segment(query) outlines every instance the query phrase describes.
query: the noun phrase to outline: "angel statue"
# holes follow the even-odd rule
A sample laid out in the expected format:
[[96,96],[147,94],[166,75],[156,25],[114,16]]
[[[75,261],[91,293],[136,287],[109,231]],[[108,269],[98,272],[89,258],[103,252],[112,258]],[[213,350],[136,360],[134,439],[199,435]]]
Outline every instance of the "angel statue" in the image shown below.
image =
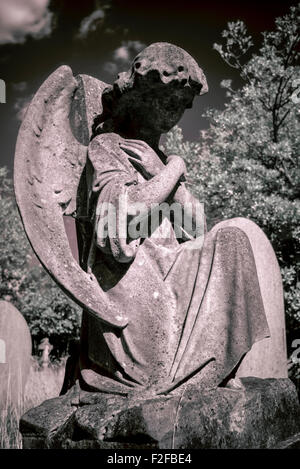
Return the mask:
[[[250,220],[239,218],[223,221],[207,232],[202,203],[193,196],[186,184],[186,166],[181,156],[164,154],[159,147],[160,137],[177,123],[187,108],[191,108],[195,97],[206,93],[208,89],[204,73],[193,58],[181,48],[167,43],[154,43],[138,54],[129,70],[119,74],[113,85],[108,85],[95,78],[85,75],[74,77],[69,66],[61,66],[42,85],[31,102],[19,132],[15,162],[15,187],[17,202],[27,235],[36,254],[47,271],[64,291],[83,308],[79,353],[68,366],[64,392],[76,383],[82,390],[123,395],[134,393],[158,395],[173,392],[191,383],[200,389],[241,383],[238,378],[247,376],[268,377],[286,377],[285,332],[281,279],[275,255],[264,233]],[[63,216],[75,217],[78,244],[79,262],[73,257],[64,226]]]

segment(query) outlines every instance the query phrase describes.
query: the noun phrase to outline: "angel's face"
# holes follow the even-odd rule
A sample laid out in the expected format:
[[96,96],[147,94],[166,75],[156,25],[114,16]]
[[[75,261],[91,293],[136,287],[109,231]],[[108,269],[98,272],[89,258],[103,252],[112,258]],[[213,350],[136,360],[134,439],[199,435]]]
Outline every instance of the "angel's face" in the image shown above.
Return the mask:
[[151,128],[156,133],[166,133],[177,124],[186,109],[192,107],[194,96],[193,92],[189,89],[172,89],[162,88],[157,91],[153,90],[142,95],[140,99],[140,108],[137,112],[141,123],[149,129]]
[[186,109],[192,107],[194,96],[195,96],[190,87],[169,87],[160,85],[151,87],[144,89],[137,88],[123,94],[118,101],[118,106],[114,111],[115,122],[123,127],[130,127],[136,129],[137,133],[141,129],[145,134],[145,130],[156,135],[168,132],[173,127],[177,124]]
[[153,123],[157,129],[159,129],[161,133],[167,132],[178,123],[187,108],[191,108],[193,103],[194,95],[190,90],[181,90],[168,91],[163,94],[158,95],[153,97],[151,101],[151,107],[152,111]]

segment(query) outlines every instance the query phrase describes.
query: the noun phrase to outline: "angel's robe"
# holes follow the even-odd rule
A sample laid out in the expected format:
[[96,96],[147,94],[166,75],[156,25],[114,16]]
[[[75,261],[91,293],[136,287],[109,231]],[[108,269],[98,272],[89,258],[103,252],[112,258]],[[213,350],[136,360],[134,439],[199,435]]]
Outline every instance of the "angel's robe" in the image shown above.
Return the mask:
[[86,268],[94,274],[112,305],[128,318],[128,325],[122,329],[103,323],[84,310],[82,328],[80,364],[80,382],[84,389],[116,393],[125,393],[131,390],[155,389],[159,391],[187,381],[206,387],[218,386],[226,380],[255,342],[269,336],[269,331],[266,319],[252,250],[246,234],[238,228],[229,227],[205,233],[203,245],[198,238],[182,242],[177,239],[172,221],[165,217],[156,231],[143,239],[131,240],[121,235],[119,228],[113,233],[103,234],[108,225],[103,208],[107,203],[114,207],[116,216],[126,220],[126,204],[119,204],[120,198],[126,201],[127,188],[134,184],[143,184],[145,180],[129,161],[127,155],[120,148],[121,137],[112,133],[99,135],[91,141],[88,152],[88,173],[88,215],[93,228],[88,254],[85,260]]

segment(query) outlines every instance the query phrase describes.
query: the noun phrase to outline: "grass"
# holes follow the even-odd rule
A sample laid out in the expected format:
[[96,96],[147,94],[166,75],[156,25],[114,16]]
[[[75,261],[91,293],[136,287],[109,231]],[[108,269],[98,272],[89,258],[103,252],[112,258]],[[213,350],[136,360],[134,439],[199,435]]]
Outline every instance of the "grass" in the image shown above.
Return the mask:
[[22,443],[21,435],[19,431],[19,422],[20,418],[27,410],[40,404],[45,400],[59,396],[64,376],[65,361],[58,365],[51,365],[47,368],[40,368],[37,360],[33,358],[25,389],[24,396],[18,396],[18,403],[11,404],[9,392],[10,386],[8,382],[6,403],[0,415],[0,449],[22,449]]

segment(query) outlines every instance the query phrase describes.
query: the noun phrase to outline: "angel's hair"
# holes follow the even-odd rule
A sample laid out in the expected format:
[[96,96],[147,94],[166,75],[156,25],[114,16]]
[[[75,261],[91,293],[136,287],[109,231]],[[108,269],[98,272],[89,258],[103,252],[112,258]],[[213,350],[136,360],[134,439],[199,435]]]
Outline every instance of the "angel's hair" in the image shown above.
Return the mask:
[[118,104],[122,96],[134,90],[144,92],[147,90],[162,89],[166,92],[168,88],[170,91],[180,89],[191,92],[194,96],[205,94],[208,90],[207,82],[203,72],[194,59],[185,51],[179,47],[171,44],[170,43],[155,43],[146,48],[136,56],[131,67],[127,72],[123,72],[118,75],[117,80],[103,91],[102,98],[103,112],[94,119],[92,139],[98,132],[99,125],[107,120],[112,118],[118,108]]

